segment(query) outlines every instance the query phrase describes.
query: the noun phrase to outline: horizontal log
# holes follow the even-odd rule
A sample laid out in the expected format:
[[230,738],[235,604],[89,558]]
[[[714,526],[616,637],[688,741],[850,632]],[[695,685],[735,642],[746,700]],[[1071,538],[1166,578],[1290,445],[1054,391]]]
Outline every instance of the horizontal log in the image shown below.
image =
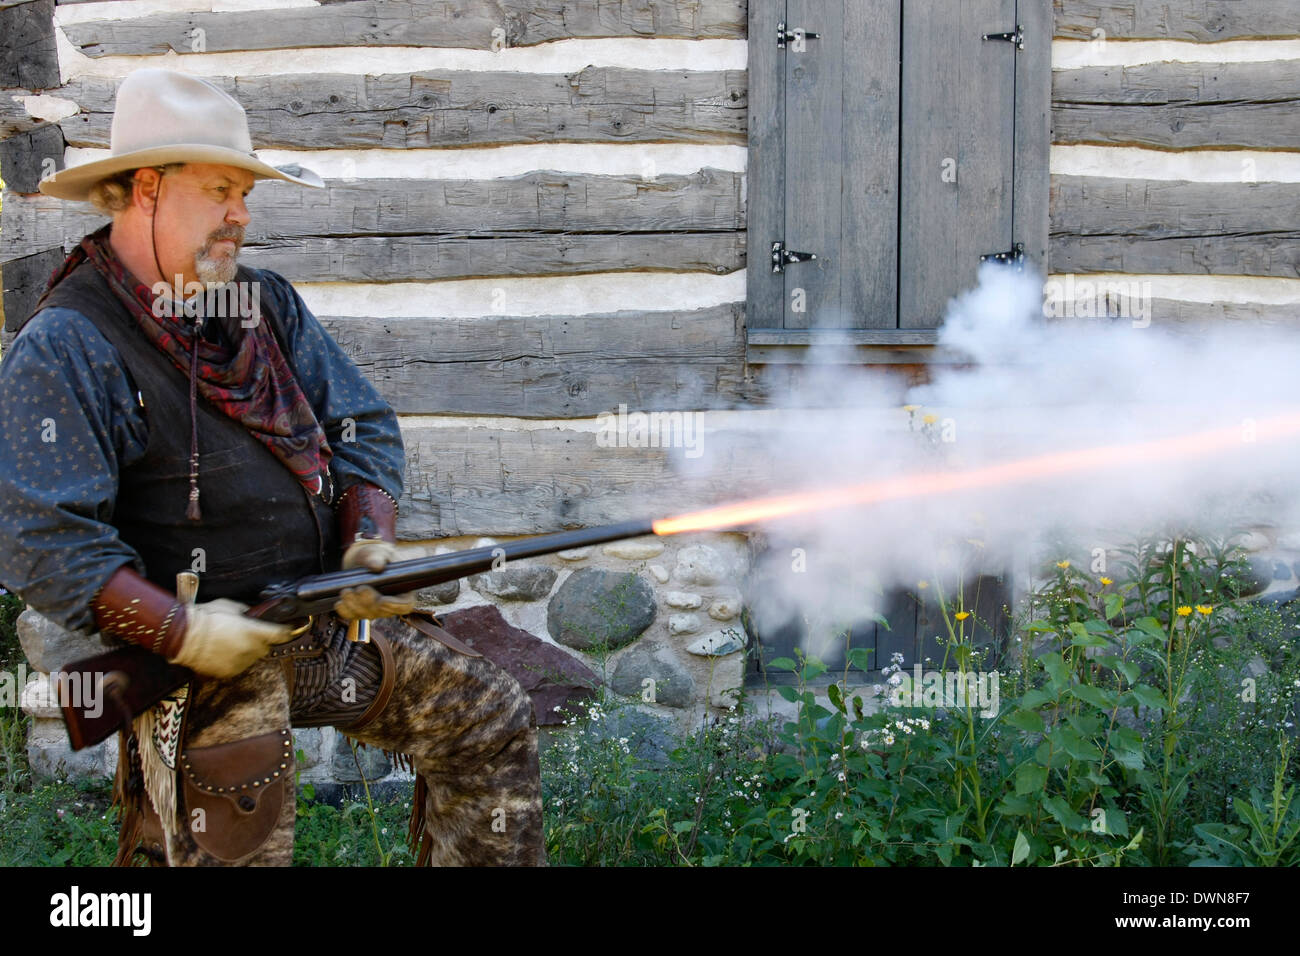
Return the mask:
[[[256,148],[418,148],[566,142],[664,142],[710,144],[746,142],[747,82],[745,71],[686,72],[589,67],[571,74],[541,74],[521,72],[438,71],[373,76],[296,74],[242,78],[214,78],[214,82],[239,100],[247,112],[252,140]],[[72,82],[59,93],[80,105],[82,111],[62,122],[70,144],[107,148],[118,79],[91,77]]]
[[40,179],[46,174],[65,167],[63,160],[65,144],[62,132],[58,125],[48,123],[31,130],[0,140],[0,174],[6,189],[18,193],[36,193]]
[[1052,176],[1050,258],[1053,272],[1114,272],[1148,274],[1210,274],[1294,277],[1300,274],[1300,220],[1297,216],[1297,185],[1286,183],[1203,183],[1065,176]]
[[1152,324],[1185,325],[1203,324],[1210,326],[1221,325],[1226,322],[1241,322],[1258,324],[1264,326],[1279,326],[1295,329],[1300,328],[1300,306],[1295,304],[1285,305],[1254,303],[1204,303],[1165,299],[1152,299],[1150,311]]
[[44,124],[46,120],[32,116],[14,97],[34,95],[31,90],[11,88],[0,90],[0,142],[21,133],[28,132]]
[[87,56],[293,49],[348,46],[444,47],[483,50],[535,45],[564,39],[633,37],[743,39],[746,34],[746,0],[586,0],[361,0],[328,4],[308,12],[298,9],[165,13],[119,20],[97,20],[64,25],[68,40]]
[[32,312],[50,277],[64,259],[62,251],[57,249],[5,262],[0,268],[0,279],[3,283],[4,325],[6,332],[13,333],[17,331]]
[[737,231],[726,233],[654,233],[623,235],[556,235],[505,237],[384,237],[268,239],[246,245],[240,258],[250,266],[276,271],[297,281],[400,281],[484,277],[582,274],[623,271],[709,272],[723,275],[745,267],[745,233]]
[[[330,180],[326,190],[313,190],[275,181],[263,181],[249,196],[251,219],[246,238],[251,243],[360,236],[428,236],[435,225],[440,236],[492,236],[507,233],[541,233],[732,232],[745,228],[740,173],[709,168],[687,175],[665,175],[650,180],[629,174],[608,176],[541,171],[494,180]],[[78,240],[105,220],[88,205],[69,203],[43,196],[7,196],[0,225],[0,262],[63,245],[66,240]]]
[[42,90],[58,86],[60,81],[53,20],[54,0],[34,0],[30,2],[0,9],[0,73],[0,88],[20,88],[26,90]]
[[1053,72],[1053,137],[1055,143],[1125,145],[1171,149],[1212,148],[1300,149],[1300,72],[1291,60],[1260,62],[1215,64],[1170,62],[1128,67],[1091,67]]
[[[740,437],[730,440],[725,462],[711,453],[707,434],[701,448],[708,466],[683,474],[676,467],[690,450],[684,447],[601,447],[597,431],[554,428],[498,429],[472,425],[406,425],[402,428],[406,452],[405,491],[399,502],[398,536],[416,540],[470,534],[532,534],[641,518],[665,516],[736,499],[771,487],[771,456],[781,452],[770,447],[770,437],[758,432],[747,441]],[[653,411],[643,405],[629,410]]]
[[1155,39],[1207,42],[1244,39],[1300,37],[1300,18],[1293,0],[1055,0],[1055,35],[1064,38],[1092,39],[1097,28],[1103,30],[1107,38],[1116,40]]
[[1144,238],[1130,233],[1102,236],[1052,235],[1049,243],[1052,271],[1088,273],[1093,272],[1151,274],[1197,274],[1300,277],[1300,232],[1300,227],[1282,235],[1182,237],[1159,239]]
[[733,304],[686,312],[621,312],[603,315],[442,319],[322,318],[323,324],[396,410],[403,413],[493,415],[533,418],[591,417],[630,402],[644,408],[664,411],[731,407],[747,402],[751,393],[743,381],[743,306]]

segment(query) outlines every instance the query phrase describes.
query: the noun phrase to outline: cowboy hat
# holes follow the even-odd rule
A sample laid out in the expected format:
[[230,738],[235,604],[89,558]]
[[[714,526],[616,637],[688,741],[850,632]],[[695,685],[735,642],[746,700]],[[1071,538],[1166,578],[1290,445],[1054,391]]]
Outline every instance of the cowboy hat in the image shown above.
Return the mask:
[[260,179],[279,179],[321,189],[325,185],[316,173],[298,166],[276,168],[257,159],[253,152],[245,111],[234,98],[204,79],[168,70],[152,68],[136,70],[124,79],[118,88],[111,130],[111,151],[108,157],[58,171],[40,181],[40,192],[61,199],[85,201],[95,183],[124,170],[175,163],[202,163],[228,165],[251,171]]

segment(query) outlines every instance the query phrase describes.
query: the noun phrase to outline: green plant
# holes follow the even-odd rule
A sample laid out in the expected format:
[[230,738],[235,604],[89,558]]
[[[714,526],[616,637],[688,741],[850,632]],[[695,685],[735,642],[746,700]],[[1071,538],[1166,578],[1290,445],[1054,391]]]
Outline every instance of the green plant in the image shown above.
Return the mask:
[[[975,644],[976,618],[963,607],[959,579],[953,604],[935,579],[944,654],[924,680],[946,690],[940,702],[913,695],[899,655],[885,665],[877,695],[851,686],[849,667],[868,669],[868,650],[846,647],[844,674],[827,685],[823,663],[800,655],[768,662],[767,668],[792,672],[793,683],[775,688],[789,712],[777,720],[755,721],[755,700],[742,701],[740,724],[726,725],[743,747],[719,738],[716,724],[683,740],[666,766],[649,772],[624,750],[610,754],[586,724],[575,723],[545,761],[550,834],[566,863],[778,864],[1109,865],[1187,862],[1196,858],[1245,863],[1224,841],[1238,843],[1258,861],[1287,862],[1296,849],[1293,775],[1276,732],[1293,730],[1298,670],[1294,621],[1279,609],[1237,603],[1240,559],[1225,543],[1175,536],[1137,541],[1110,573],[1088,574],[1062,559],[1014,616],[1014,632],[1005,651]],[[995,673],[1002,681],[998,701],[976,701],[971,685]],[[1257,795],[1261,772],[1280,753],[1270,802]],[[1220,820],[1224,799],[1238,822]],[[1252,694],[1241,693],[1244,673],[1250,673]]]
[[1272,790],[1267,800],[1257,789],[1251,789],[1249,802],[1236,796],[1233,806],[1242,826],[1219,823],[1198,824],[1193,828],[1204,844],[1194,847],[1198,857],[1193,865],[1239,864],[1257,866],[1300,866],[1300,804],[1295,801],[1295,786],[1286,786],[1291,744],[1284,735],[1278,743],[1279,755],[1274,771]]

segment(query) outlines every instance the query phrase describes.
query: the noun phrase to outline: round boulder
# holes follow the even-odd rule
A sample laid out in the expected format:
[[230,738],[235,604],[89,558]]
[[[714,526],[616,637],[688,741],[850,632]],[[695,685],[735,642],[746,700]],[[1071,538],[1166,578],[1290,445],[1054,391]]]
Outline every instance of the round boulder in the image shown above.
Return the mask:
[[588,568],[574,571],[556,592],[548,604],[547,624],[550,635],[559,643],[580,650],[588,650],[604,645],[614,649],[628,644],[646,630],[654,620],[656,609],[654,592],[648,582],[635,573],[622,573]]

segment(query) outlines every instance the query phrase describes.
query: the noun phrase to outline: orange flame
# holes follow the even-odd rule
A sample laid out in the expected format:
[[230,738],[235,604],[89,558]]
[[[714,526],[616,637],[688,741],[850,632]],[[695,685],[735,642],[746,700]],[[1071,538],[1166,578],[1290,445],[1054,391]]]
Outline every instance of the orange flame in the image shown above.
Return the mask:
[[1052,453],[961,471],[912,474],[850,486],[770,497],[712,508],[652,522],[654,534],[665,535],[746,525],[805,513],[1027,481],[1072,473],[1106,469],[1121,465],[1153,464],[1203,456],[1251,441],[1262,441],[1300,434],[1300,414],[1289,414],[1170,438]]

